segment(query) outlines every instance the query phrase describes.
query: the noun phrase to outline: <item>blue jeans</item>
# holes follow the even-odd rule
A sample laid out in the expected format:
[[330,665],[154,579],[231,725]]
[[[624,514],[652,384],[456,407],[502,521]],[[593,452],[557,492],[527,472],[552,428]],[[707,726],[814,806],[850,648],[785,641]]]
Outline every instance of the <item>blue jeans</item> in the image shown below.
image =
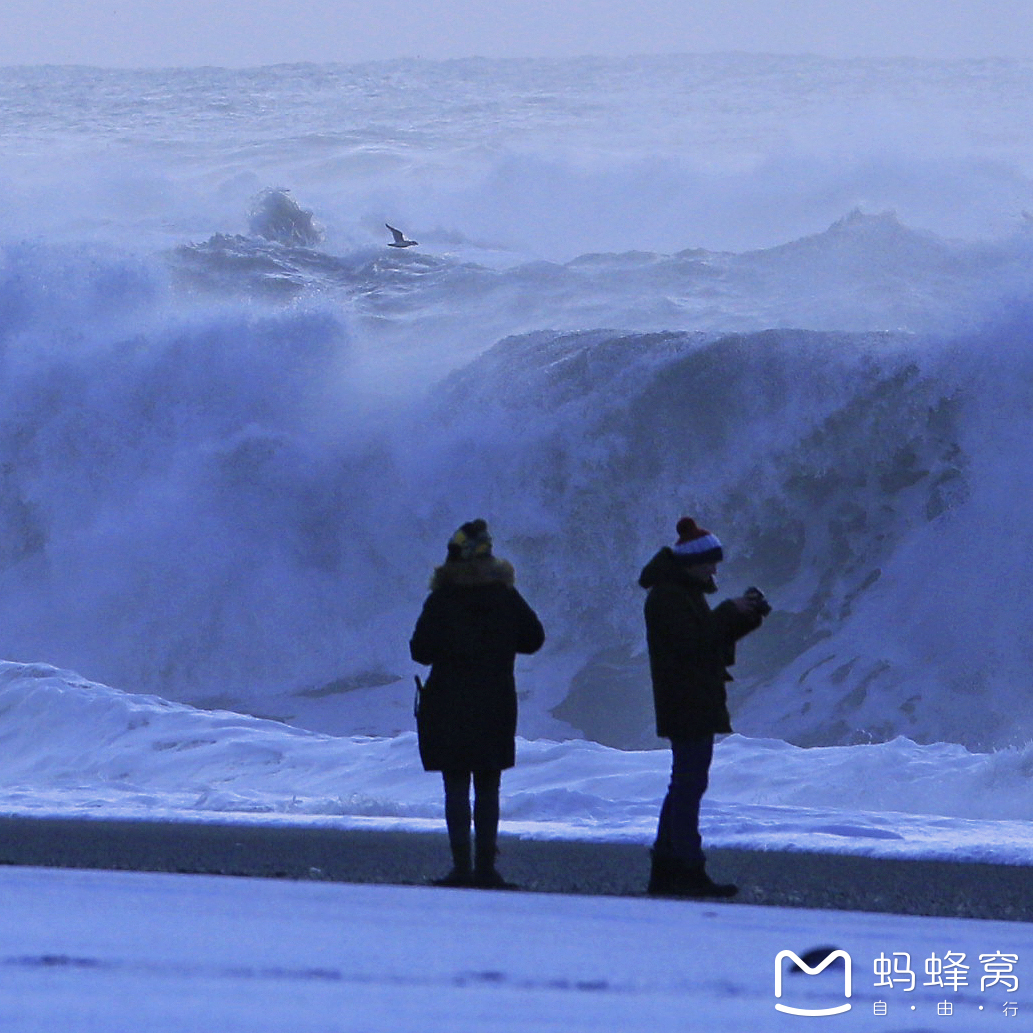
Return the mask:
[[701,799],[708,786],[709,770],[713,755],[714,737],[710,735],[698,738],[672,740],[672,771],[670,784],[661,809],[654,851],[658,857],[676,858],[692,866],[703,864],[704,860],[699,829],[699,815]]

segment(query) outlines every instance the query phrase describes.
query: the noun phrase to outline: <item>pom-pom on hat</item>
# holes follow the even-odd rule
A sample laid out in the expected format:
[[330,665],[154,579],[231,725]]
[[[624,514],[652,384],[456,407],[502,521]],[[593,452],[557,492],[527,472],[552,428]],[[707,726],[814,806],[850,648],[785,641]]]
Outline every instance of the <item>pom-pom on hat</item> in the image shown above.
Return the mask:
[[692,518],[684,517],[678,521],[676,528],[679,538],[672,551],[684,561],[693,564],[707,564],[720,562],[723,558],[723,550],[720,540],[711,532],[699,527]]
[[447,557],[449,561],[468,561],[477,558],[491,555],[492,541],[486,523],[483,519],[477,519],[463,524],[455,533],[449,541]]

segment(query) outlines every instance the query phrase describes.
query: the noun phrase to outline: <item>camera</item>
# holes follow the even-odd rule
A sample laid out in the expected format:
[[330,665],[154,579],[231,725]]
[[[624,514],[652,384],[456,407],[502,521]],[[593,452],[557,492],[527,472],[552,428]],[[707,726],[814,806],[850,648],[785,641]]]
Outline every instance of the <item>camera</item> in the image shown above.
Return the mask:
[[763,617],[768,615],[772,609],[766,598],[761,590],[755,586],[749,586],[744,593],[744,598],[750,601],[757,613]]

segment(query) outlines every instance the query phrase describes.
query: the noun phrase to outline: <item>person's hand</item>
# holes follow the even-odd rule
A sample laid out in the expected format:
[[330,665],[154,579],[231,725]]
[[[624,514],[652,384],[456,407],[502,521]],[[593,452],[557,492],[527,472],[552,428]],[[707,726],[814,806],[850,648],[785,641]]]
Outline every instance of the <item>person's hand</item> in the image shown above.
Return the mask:
[[763,593],[758,588],[750,587],[743,596],[733,601],[741,613],[751,615],[757,615],[763,618],[771,612],[771,607]]

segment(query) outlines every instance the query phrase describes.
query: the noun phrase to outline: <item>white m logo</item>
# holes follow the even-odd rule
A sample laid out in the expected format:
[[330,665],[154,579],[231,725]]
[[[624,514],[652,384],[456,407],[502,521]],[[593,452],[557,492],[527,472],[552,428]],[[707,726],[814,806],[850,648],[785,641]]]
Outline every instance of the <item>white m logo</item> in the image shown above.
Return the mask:
[[[808,975],[817,975],[836,960],[843,959],[845,968],[844,983],[844,997],[851,998],[851,957],[845,950],[833,950],[820,963],[812,967],[801,959],[792,950],[782,950],[775,958],[775,997],[782,998],[782,963],[785,958],[790,958],[797,967]],[[801,1009],[788,1006],[781,1003],[775,1003],[776,1010],[795,1015],[810,1016],[825,1016],[843,1013],[851,1009],[851,1003],[825,1009]]]

